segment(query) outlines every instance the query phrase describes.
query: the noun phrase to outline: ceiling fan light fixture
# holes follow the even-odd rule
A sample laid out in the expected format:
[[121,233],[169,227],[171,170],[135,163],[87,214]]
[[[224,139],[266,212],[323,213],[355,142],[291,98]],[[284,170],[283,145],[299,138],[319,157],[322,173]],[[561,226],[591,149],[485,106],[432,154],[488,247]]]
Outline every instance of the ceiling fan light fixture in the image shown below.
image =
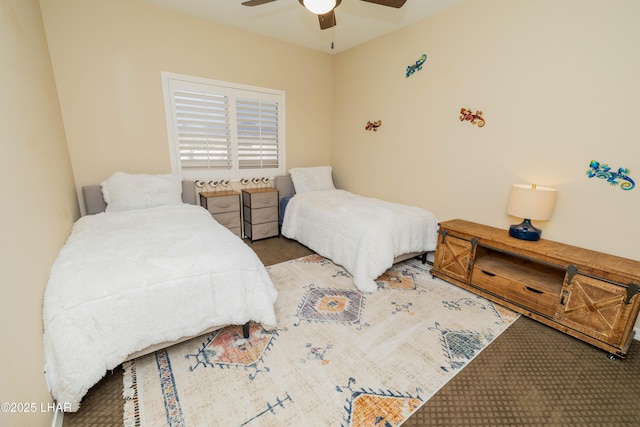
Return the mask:
[[303,5],[311,12],[318,15],[322,15],[327,13],[334,9],[336,5],[336,0],[303,0]]

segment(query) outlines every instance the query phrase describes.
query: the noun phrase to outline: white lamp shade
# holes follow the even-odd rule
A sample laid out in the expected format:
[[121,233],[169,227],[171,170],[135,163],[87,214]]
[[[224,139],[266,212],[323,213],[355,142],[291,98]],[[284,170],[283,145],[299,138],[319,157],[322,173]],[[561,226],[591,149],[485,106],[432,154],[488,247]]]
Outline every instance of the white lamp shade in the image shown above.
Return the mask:
[[525,219],[536,220],[546,220],[550,219],[557,199],[557,190],[553,188],[540,186],[516,184],[512,186],[507,208],[507,213],[511,215]]
[[336,5],[336,0],[303,0],[304,6],[310,11],[315,14],[322,15],[327,13],[331,11]]

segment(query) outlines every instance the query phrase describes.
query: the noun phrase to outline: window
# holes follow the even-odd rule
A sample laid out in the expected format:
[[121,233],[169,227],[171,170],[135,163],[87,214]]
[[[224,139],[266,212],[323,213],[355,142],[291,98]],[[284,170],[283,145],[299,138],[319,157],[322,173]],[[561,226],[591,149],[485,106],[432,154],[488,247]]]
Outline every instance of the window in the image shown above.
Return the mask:
[[184,179],[207,179],[218,178],[233,179],[284,175],[284,154],[285,150],[284,125],[284,91],[255,87],[168,73],[162,74],[172,168],[172,172],[180,174]]

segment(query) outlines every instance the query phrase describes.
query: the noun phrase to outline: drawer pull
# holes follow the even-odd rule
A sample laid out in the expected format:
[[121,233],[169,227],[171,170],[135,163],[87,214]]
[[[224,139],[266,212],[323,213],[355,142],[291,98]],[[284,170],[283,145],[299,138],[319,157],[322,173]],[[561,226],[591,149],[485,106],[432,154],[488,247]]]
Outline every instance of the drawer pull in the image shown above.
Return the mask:
[[496,274],[489,272],[485,270],[481,270],[483,274],[487,275],[491,277],[495,277],[496,275]]
[[539,294],[543,294],[545,292],[529,287],[530,286],[525,286],[525,290],[526,289],[529,291]]

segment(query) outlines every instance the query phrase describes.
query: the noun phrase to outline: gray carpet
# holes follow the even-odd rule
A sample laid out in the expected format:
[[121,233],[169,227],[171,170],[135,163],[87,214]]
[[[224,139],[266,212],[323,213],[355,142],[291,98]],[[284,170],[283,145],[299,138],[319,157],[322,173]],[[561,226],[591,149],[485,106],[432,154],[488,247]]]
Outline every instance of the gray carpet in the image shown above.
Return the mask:
[[402,426],[640,426],[640,407],[637,400],[640,395],[640,342],[634,340],[626,360],[610,360],[605,352],[525,317],[521,317],[461,371]]
[[[640,426],[640,341],[634,341],[625,360],[609,360],[605,352],[522,316],[461,371],[410,418],[403,427],[428,426]],[[118,368],[104,377],[84,398],[79,412],[64,415],[64,426],[122,426],[122,369]],[[248,243],[267,266],[310,254],[308,249],[286,238],[274,238]]]

